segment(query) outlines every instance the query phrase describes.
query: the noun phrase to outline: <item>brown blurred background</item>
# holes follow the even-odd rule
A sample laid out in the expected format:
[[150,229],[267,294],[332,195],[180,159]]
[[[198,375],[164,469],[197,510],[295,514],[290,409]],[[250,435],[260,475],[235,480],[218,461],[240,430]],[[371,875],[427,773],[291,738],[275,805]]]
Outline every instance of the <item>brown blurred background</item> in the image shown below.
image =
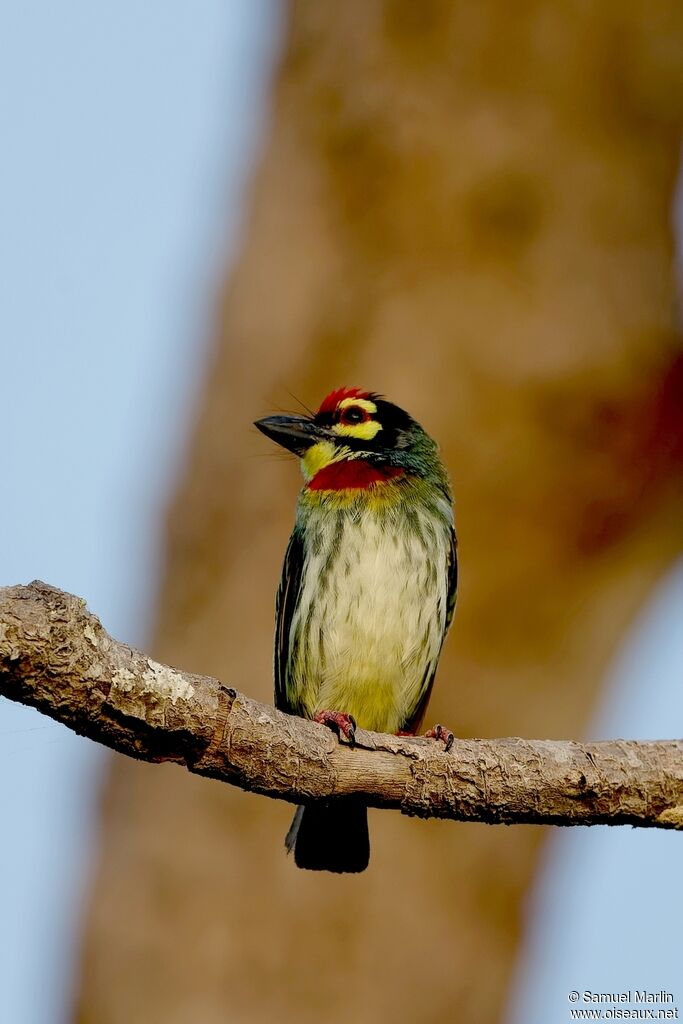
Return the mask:
[[[260,415],[295,404],[290,392],[312,406],[336,385],[357,384],[380,391],[410,411],[439,440],[454,482],[461,561],[459,604],[428,715],[466,736],[578,737],[583,732],[608,663],[638,610],[683,545],[683,354],[677,324],[672,217],[683,117],[683,9],[679,2],[448,2],[444,0],[302,0],[287,5],[285,34],[263,151],[252,182],[239,261],[227,272],[216,312],[213,347],[191,439],[168,518],[165,566],[151,648],[157,657],[186,669],[216,675],[261,700],[270,700],[274,596],[300,481],[294,462],[276,459],[249,424]],[[534,873],[543,830],[414,821],[387,812],[371,814],[373,853],[369,872],[353,879],[299,873],[281,847],[291,808],[163,767],[155,768],[115,758],[104,791],[99,861],[87,913],[76,1015],[79,1024],[195,1024],[338,1021],[498,1022],[504,1015],[520,942],[522,903]]]

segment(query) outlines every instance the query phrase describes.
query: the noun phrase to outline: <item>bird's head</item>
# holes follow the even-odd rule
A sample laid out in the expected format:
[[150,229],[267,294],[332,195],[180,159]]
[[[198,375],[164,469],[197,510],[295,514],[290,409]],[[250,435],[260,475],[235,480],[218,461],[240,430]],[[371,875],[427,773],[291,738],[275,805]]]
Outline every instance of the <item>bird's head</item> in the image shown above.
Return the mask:
[[311,490],[335,490],[364,488],[403,477],[444,478],[436,444],[416,421],[405,411],[375,393],[356,388],[344,387],[331,392],[314,415],[277,415],[258,420],[255,424],[265,435],[300,457],[303,474]]

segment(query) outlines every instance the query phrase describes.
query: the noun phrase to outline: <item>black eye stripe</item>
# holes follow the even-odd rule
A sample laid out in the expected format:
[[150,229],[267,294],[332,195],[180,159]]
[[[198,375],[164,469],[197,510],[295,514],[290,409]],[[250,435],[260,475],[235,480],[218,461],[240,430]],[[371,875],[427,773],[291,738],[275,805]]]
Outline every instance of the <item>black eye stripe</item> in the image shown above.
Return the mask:
[[336,424],[345,425],[343,417],[344,412],[353,408],[365,414],[357,423],[345,421],[348,426],[352,427],[364,422],[375,422],[381,427],[373,438],[356,438],[351,430],[343,433],[344,444],[354,450],[373,451],[378,455],[392,449],[405,448],[406,442],[403,435],[412,429],[414,422],[408,414],[397,406],[378,398],[373,400],[376,406],[376,411],[369,415],[362,406],[350,405],[345,409],[327,410],[314,416],[313,422],[322,427],[331,428]]
[[358,406],[351,406],[342,410],[340,414],[340,422],[345,425],[355,425],[369,420],[369,416],[366,411]]

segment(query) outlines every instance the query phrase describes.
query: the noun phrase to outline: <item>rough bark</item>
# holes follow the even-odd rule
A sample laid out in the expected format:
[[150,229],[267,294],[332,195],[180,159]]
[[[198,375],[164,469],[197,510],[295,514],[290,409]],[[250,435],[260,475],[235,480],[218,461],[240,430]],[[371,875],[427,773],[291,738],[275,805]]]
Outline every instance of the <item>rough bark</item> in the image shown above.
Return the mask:
[[38,582],[26,587],[0,588],[0,694],[41,710],[81,734],[142,761],[176,761],[194,773],[238,785],[245,790],[298,803],[349,796],[361,797],[372,807],[401,810],[404,814],[493,824],[624,825],[683,829],[683,741],[578,743],[522,740],[456,740],[448,753],[438,743],[420,738],[404,739],[358,729],[354,748],[336,741],[325,728],[256,702],[214,679],[172,669],[111,638],[80,599]]
[[[169,526],[168,557],[153,651],[165,661],[223,678],[253,681],[253,696],[269,701],[272,606],[298,485],[296,467],[277,458],[249,425],[258,416],[291,404],[288,388],[312,406],[335,386],[354,383],[381,391],[415,415],[440,442],[455,485],[462,573],[458,607],[428,714],[463,736],[581,736],[609,660],[652,588],[683,545],[683,358],[676,328],[671,207],[678,168],[683,104],[683,8],[677,0],[576,2],[350,0],[293,3],[267,146],[250,195],[251,211],[241,256],[223,296],[206,390]],[[374,815],[372,869],[352,883],[297,873],[272,835],[287,828],[287,809],[182,775],[117,761],[105,800],[102,857],[86,935],[81,1010],[83,1021],[224,1024],[226,1006],[239,1023],[345,1021],[351,999],[358,1023],[400,1020],[494,1023],[504,1005],[541,830],[408,822],[395,815]]]

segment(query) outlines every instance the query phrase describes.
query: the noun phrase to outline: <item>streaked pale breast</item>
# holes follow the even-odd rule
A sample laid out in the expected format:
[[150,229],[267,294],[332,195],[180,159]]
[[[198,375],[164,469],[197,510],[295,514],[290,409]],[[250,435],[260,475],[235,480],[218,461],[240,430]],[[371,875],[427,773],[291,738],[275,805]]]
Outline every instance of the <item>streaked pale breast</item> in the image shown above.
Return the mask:
[[323,515],[307,532],[312,539],[308,549],[298,607],[292,623],[292,659],[289,684],[308,715],[320,709],[335,709],[353,714],[361,728],[395,732],[413,712],[439,656],[444,632],[447,602],[447,566],[449,539],[446,524],[425,512],[415,515],[411,526],[386,515],[365,515],[360,523],[355,515],[340,513]]

